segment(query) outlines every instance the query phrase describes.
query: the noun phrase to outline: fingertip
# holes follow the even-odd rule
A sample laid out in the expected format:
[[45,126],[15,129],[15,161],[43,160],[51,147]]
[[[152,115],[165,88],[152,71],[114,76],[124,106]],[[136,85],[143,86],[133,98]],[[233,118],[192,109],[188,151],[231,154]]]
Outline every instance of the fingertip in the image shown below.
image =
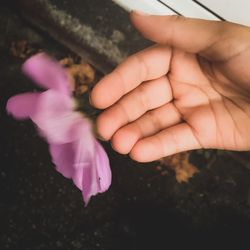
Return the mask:
[[99,109],[105,109],[114,103],[115,96],[117,91],[117,87],[115,86],[113,86],[113,78],[111,74],[109,74],[105,76],[95,85],[90,94],[90,104]]
[[151,16],[147,13],[143,12],[139,10],[132,10],[130,13],[130,19],[132,22],[138,18],[141,18]]
[[114,104],[123,94],[123,89],[121,85],[119,84],[120,80],[116,73],[110,73],[102,78],[95,86],[92,91],[90,95],[91,104],[95,107],[99,109],[105,109]]
[[116,151],[121,154],[128,154],[131,150],[135,143],[137,139],[137,135],[134,133],[129,132],[125,129],[121,129],[117,131],[112,138],[112,146],[114,149]]
[[105,103],[103,102],[103,98],[100,97],[102,96],[101,91],[98,83],[92,90],[89,96],[89,100],[90,104],[96,108],[101,109],[105,109],[106,107]]
[[137,9],[133,10],[129,13],[132,15],[143,16],[149,16],[152,14],[143,11],[141,10],[135,10]]
[[121,154],[128,154],[130,150],[129,149],[123,142],[123,140],[122,140],[120,135],[118,134],[120,133],[116,133],[112,138],[111,142],[112,146],[113,149],[117,152]]
[[150,15],[141,11],[137,10],[132,10],[130,13],[130,19],[133,24],[136,24],[137,20],[143,18],[150,16]]
[[96,131],[98,136],[97,136],[100,140],[105,141],[107,141],[111,139],[110,130],[109,124],[106,121],[105,117],[101,114],[97,117],[96,122]]
[[138,162],[144,163],[148,162],[152,162],[152,161],[156,160],[154,156],[154,154],[155,148],[151,147],[153,146],[149,144],[142,141],[138,141],[132,149],[129,155],[134,160]]
[[132,11],[130,15],[130,19],[132,24],[145,38],[158,43],[162,43],[162,38],[161,40],[162,35],[164,37],[162,34],[162,26],[165,26],[164,19],[167,16],[160,16],[143,14],[140,12],[136,11]]
[[129,151],[131,150],[129,150],[125,147],[120,144],[116,139],[112,139],[111,141],[111,145],[113,149],[114,150],[120,154],[125,155],[129,154]]

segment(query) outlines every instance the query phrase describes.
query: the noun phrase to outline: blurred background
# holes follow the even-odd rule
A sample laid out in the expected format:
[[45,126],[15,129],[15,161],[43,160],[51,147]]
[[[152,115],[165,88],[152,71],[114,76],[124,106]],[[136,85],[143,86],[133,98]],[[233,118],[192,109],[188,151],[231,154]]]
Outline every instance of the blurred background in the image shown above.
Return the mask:
[[[34,54],[43,51],[56,58],[63,65],[72,77],[76,96],[85,112],[94,120],[99,111],[92,108],[88,102],[88,94],[92,87],[105,73],[109,72],[128,55],[151,44],[140,36],[130,24],[127,12],[114,2],[97,0],[17,0],[2,3],[0,10],[0,129],[0,249],[44,250],[71,249],[102,250],[117,249],[180,249],[184,247],[191,249],[250,249],[250,160],[249,153],[240,153],[211,150],[200,150],[180,154],[147,164],[140,164],[114,152],[108,143],[104,144],[110,159],[113,175],[113,181],[110,189],[105,193],[93,197],[86,209],[83,203],[81,193],[71,182],[55,171],[48,152],[47,144],[38,136],[34,127],[29,121],[16,121],[6,114],[5,107],[7,99],[14,94],[36,90],[34,84],[23,75],[20,68],[25,59]],[[120,5],[129,10],[129,6],[120,1]]]

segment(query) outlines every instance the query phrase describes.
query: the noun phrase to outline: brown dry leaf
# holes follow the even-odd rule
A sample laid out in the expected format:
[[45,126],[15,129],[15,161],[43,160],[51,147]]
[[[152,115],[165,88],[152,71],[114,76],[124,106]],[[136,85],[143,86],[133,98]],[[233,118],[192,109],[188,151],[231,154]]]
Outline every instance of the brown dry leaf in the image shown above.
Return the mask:
[[35,49],[30,46],[26,40],[19,40],[21,41],[12,42],[11,44],[10,51],[13,56],[21,59],[25,59],[27,58],[36,52]]
[[60,64],[65,67],[69,67],[73,65],[74,63],[74,62],[73,58],[67,57],[68,58],[64,58],[59,61]]
[[182,153],[176,154],[172,156],[165,157],[160,160],[161,165],[170,167],[170,168],[174,170],[176,175],[176,179],[178,183],[184,182],[188,182],[190,178],[192,178],[194,175],[195,174],[199,172],[199,171],[194,165],[189,162],[189,154],[188,152],[184,152]]
[[92,67],[81,59],[80,63],[76,63],[73,58],[69,57],[67,57],[59,61],[61,65],[65,66],[70,79],[71,87],[74,92],[75,90],[76,95],[79,95],[84,93],[88,91],[88,86],[93,83],[95,77],[95,73]]

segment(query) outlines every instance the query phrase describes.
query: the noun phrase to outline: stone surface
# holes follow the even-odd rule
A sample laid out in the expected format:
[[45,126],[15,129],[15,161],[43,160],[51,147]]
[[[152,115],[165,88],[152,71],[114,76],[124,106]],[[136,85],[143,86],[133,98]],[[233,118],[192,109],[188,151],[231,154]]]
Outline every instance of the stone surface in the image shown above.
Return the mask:
[[[84,209],[81,194],[70,181],[64,178],[53,169],[46,144],[37,134],[31,123],[27,121],[17,122],[7,115],[5,111],[5,105],[8,98],[17,93],[34,90],[34,85],[21,74],[20,69],[22,59],[13,57],[10,52],[11,43],[22,40],[27,40],[33,47],[42,49],[60,59],[72,53],[42,33],[38,33],[25,23],[8,8],[2,7],[0,11],[0,91],[1,95],[0,102],[0,163],[0,249],[50,250],[79,249],[89,250],[102,249],[106,250],[115,249],[188,249],[250,249],[250,240],[249,236],[250,226],[250,171],[241,165],[238,161],[219,151],[196,151],[192,153],[191,160],[201,171],[188,183],[178,184],[174,177],[174,173],[170,171],[163,175],[159,170],[157,162],[146,164],[139,164],[132,161],[127,157],[116,154],[109,145],[105,144],[111,163],[113,175],[113,182],[109,191],[92,199],[88,206]],[[83,99],[84,103],[88,103],[88,96],[84,94]],[[123,39],[119,34],[115,34],[116,40]],[[88,113],[94,112],[89,106]]]
[[83,56],[92,64],[101,71],[105,72],[109,71],[131,53],[136,51],[144,47],[150,43],[141,38],[132,26],[130,25],[128,13],[117,6],[111,1],[91,0],[74,0],[73,2],[70,0],[15,0],[17,1],[23,17],[40,29],[41,29],[58,41],[65,45],[73,51]]

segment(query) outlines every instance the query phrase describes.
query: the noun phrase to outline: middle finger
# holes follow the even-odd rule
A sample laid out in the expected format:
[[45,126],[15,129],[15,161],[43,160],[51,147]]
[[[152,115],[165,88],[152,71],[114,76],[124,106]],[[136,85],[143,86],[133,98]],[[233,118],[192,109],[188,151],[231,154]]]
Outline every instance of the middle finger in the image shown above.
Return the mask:
[[101,137],[105,140],[109,140],[116,131],[121,127],[137,119],[141,116],[148,111],[159,107],[171,101],[173,97],[171,88],[170,83],[166,75],[162,77],[154,80],[145,82],[129,93],[112,106],[106,110],[98,117],[97,122],[97,129]]

